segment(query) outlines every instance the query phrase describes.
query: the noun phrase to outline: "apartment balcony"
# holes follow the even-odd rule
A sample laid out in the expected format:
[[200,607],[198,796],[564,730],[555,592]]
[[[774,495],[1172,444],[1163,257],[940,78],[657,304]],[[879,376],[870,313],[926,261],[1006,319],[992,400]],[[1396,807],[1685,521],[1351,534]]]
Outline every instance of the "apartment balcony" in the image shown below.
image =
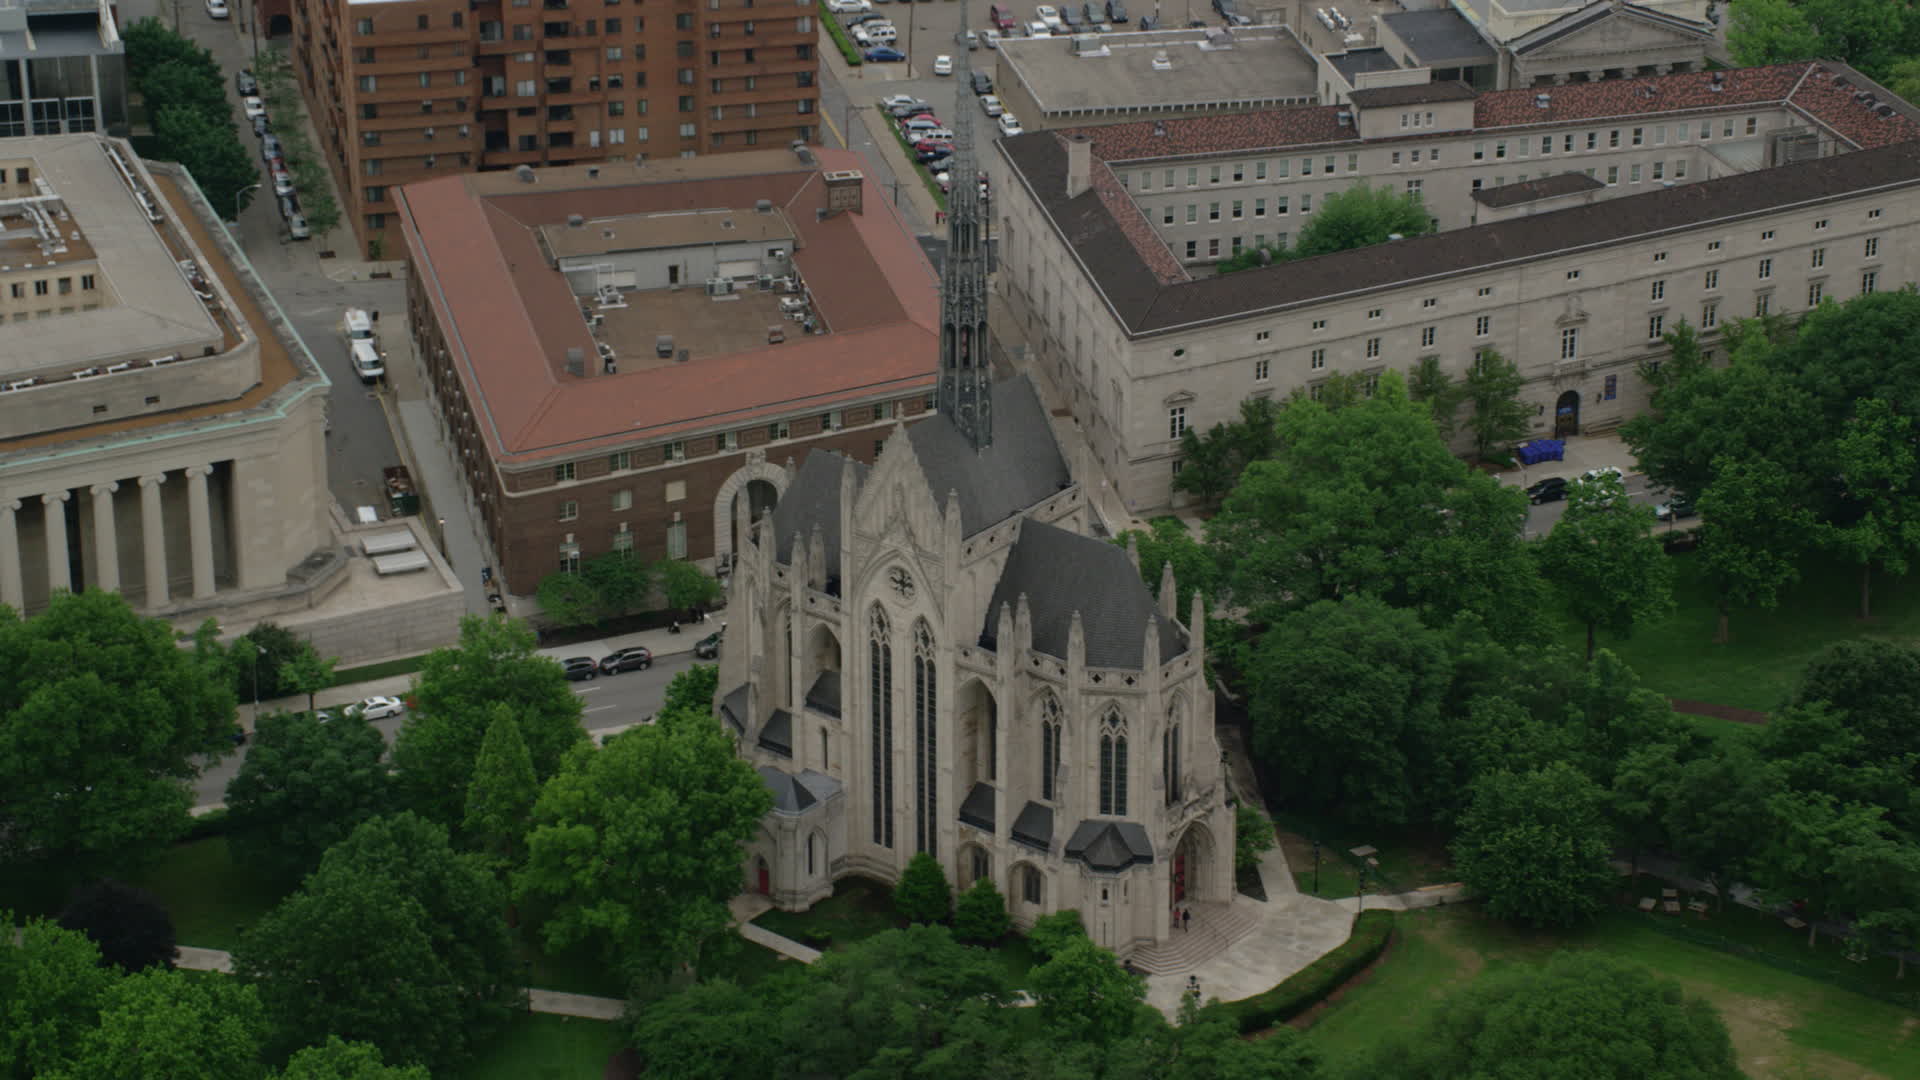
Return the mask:
[[737,132],[788,129],[803,125],[817,126],[819,122],[819,113],[802,114],[795,112],[792,104],[788,103],[783,111],[775,111],[765,107],[761,108],[756,116],[746,116],[743,110],[738,116],[731,112],[719,119],[706,118],[701,126],[708,133],[732,134]]
[[476,55],[483,57],[499,57],[525,50],[531,43],[503,37],[495,40],[480,40],[475,45]]
[[818,61],[787,58],[776,60],[758,60],[754,62],[737,61],[729,62],[724,55],[719,62],[707,65],[705,73],[709,78],[735,78],[751,76],[783,75],[790,76],[800,72],[818,70]]

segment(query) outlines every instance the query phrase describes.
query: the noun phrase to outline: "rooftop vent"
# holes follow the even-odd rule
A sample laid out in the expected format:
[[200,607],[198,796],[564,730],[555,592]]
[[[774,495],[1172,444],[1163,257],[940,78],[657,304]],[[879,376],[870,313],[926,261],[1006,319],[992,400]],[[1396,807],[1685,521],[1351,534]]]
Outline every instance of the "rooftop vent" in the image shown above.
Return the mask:
[[773,205],[771,200],[767,199],[760,199],[756,201],[755,207],[756,213],[769,214],[772,212]]
[[1536,108],[1545,109],[1550,107],[1551,99],[1551,95],[1546,92],[1542,92],[1535,95],[1534,103]]
[[589,179],[597,179],[600,174],[600,167],[596,165],[587,167],[587,175]]
[[1342,110],[1337,113],[1337,123],[1341,128],[1351,127],[1353,122],[1353,115],[1350,111]]
[[676,363],[685,363],[689,361],[690,357],[690,349],[686,348],[681,348],[676,351],[675,357]]
[[816,157],[804,141],[796,140],[791,143],[791,148],[801,163],[805,165],[812,166],[816,164]]
[[674,354],[674,338],[672,334],[657,334],[656,339],[656,354],[658,358],[671,358]]
[[1164,122],[1157,121],[1154,123],[1153,134],[1156,137],[1164,137],[1168,134]]
[[1874,110],[1881,116],[1885,117],[1893,115],[1895,110],[1889,105],[1881,104]]
[[522,183],[535,183],[536,175],[534,169],[530,166],[522,164],[515,169],[515,175]]
[[1171,71],[1173,67],[1166,50],[1158,50],[1152,58],[1152,68],[1156,71]]
[[722,221],[721,226],[723,230],[732,230],[735,226],[733,221],[730,217]]
[[1862,91],[1858,91],[1853,95],[1853,99],[1857,102],[1865,102],[1873,97],[1868,91]]
[[584,376],[585,371],[584,358],[584,351],[578,347],[568,347],[565,354],[565,371],[567,375],[577,377]]
[[571,228],[578,229],[584,227],[585,219],[583,215],[576,213],[568,214],[567,221],[567,225]]

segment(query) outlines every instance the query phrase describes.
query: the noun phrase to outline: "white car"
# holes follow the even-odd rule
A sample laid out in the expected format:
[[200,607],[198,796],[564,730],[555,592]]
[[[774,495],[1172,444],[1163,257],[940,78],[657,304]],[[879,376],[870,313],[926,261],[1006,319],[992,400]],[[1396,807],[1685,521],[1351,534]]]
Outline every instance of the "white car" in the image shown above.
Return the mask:
[[1038,5],[1035,10],[1036,19],[1051,31],[1056,31],[1062,28],[1064,24],[1057,8],[1052,5]]
[[242,98],[243,112],[246,119],[250,122],[257,118],[266,116],[266,110],[263,100],[257,96],[247,96]]
[[229,19],[230,13],[226,0],[206,0],[205,5],[206,11],[209,17],[218,20]]
[[896,108],[902,108],[918,104],[920,100],[908,94],[893,94],[881,99],[879,105],[882,109],[890,112]]
[[1003,111],[998,120],[998,125],[1002,134],[1006,136],[1022,135],[1023,130],[1018,120],[1012,113]]
[[980,32],[981,41],[988,49],[998,49],[1002,34],[999,30],[990,28]]
[[1583,475],[1584,480],[1592,481],[1608,475],[1624,482],[1624,470],[1617,466],[1608,465],[1586,471]]
[[999,117],[1004,111],[1004,107],[1000,100],[994,95],[989,94],[980,96],[979,101],[984,112],[990,118]]
[[1029,38],[1046,38],[1052,36],[1052,29],[1045,22],[1035,21],[1027,25],[1027,30]]
[[283,197],[297,194],[297,189],[288,172],[283,169],[274,169],[271,174],[272,183],[276,196]]
[[954,65],[952,57],[948,55],[943,54],[936,57],[933,66],[933,73],[937,76],[948,76],[953,73]]
[[400,698],[389,696],[375,696],[365,699],[353,706],[366,720],[379,720],[399,715],[406,710],[404,703]]
[[828,0],[827,8],[830,12],[838,14],[858,14],[871,10],[871,0]]

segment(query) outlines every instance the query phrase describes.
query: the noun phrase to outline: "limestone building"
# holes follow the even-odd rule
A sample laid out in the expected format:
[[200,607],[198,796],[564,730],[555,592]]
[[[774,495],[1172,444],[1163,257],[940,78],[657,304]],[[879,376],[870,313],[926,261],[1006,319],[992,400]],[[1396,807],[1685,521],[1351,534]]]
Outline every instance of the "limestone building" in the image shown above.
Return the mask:
[[[999,292],[1027,329],[1033,357],[1064,391],[1094,450],[1136,514],[1170,505],[1183,432],[1235,418],[1243,398],[1309,391],[1337,372],[1368,377],[1434,356],[1458,378],[1481,349],[1495,348],[1519,365],[1541,434],[1604,431],[1644,408],[1648,390],[1638,366],[1661,361],[1664,332],[1685,319],[1714,347],[1722,324],[1739,316],[1794,311],[1915,280],[1912,234],[1920,208],[1920,111],[1844,65],[1825,61],[1478,93],[1457,82],[1354,91],[1348,104],[1041,132],[1000,141],[988,162],[999,220]],[[1440,230],[1435,234],[1222,276],[1212,265],[1253,245],[1288,246],[1328,196],[1363,182],[1420,194]]]
[[0,426],[0,602],[28,614],[45,606],[54,589],[120,591],[149,614],[183,617],[287,598],[304,590],[331,545],[323,445],[326,378],[304,350],[191,180],[173,167],[142,163],[125,143],[95,135],[60,135],[0,141]]
[[[1200,601],[1182,624],[1174,610],[1175,584],[1164,579],[1157,604],[1125,550],[1087,534],[1090,510],[1055,441],[1048,417],[1025,376],[994,383],[987,359],[983,212],[977,189],[959,184],[949,205],[949,250],[943,281],[936,415],[910,427],[896,425],[871,467],[822,448],[800,462],[776,509],[751,524],[738,506],[743,544],[731,581],[730,638],[722,659],[719,710],[776,796],[747,858],[746,881],[785,908],[806,909],[849,873],[893,881],[917,852],[935,855],[958,888],[992,877],[1021,927],[1054,910],[1078,908],[1097,943],[1146,961],[1168,935],[1178,906],[1226,908],[1233,893],[1233,828],[1205,678]],[[970,108],[960,107],[958,173],[971,171]]]

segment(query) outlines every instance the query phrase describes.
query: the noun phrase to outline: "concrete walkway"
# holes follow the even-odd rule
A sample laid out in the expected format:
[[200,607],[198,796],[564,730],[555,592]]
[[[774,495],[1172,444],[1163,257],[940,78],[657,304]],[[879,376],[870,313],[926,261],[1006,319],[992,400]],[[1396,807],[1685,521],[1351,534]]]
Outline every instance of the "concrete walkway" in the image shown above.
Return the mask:
[[[626,1004],[623,1000],[537,989],[531,989],[529,993],[531,1012],[586,1018],[604,1021],[618,1020],[624,1013]],[[233,970],[231,954],[222,951],[186,946],[178,948],[177,967],[187,970],[207,971],[231,974]]]
[[822,952],[766,930],[752,922],[740,924],[738,931],[743,939],[761,945],[787,957],[809,964],[819,960]]

